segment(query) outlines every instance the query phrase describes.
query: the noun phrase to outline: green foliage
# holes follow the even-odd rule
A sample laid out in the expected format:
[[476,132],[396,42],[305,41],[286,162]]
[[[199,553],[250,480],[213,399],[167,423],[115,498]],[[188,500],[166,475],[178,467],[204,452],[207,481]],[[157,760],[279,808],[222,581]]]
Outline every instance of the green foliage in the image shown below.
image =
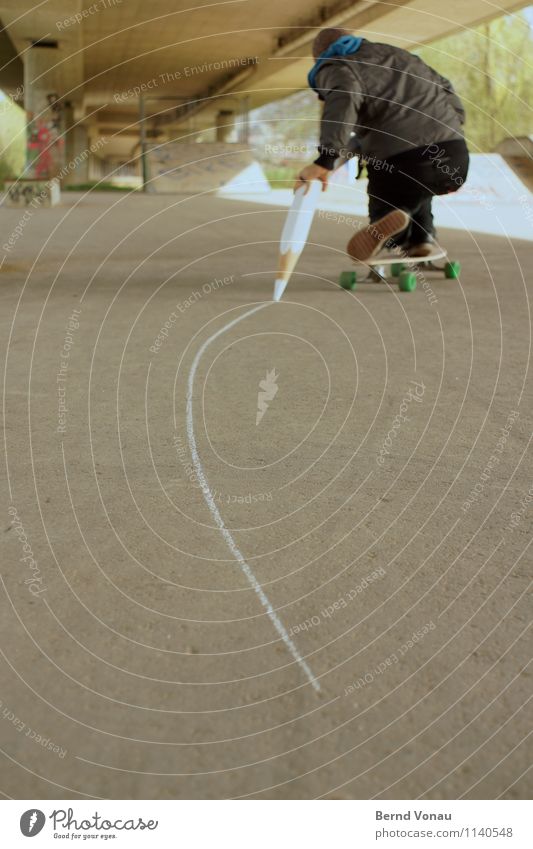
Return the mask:
[[531,134],[533,128],[532,111],[533,68],[530,62],[533,33],[524,12],[511,16],[501,17],[472,30],[466,30],[415,51],[422,59],[452,81],[465,106],[466,114],[466,136],[473,152],[491,151],[505,137]]
[[134,187],[117,185],[113,183],[105,182],[92,181],[73,185],[66,185],[62,186],[63,190],[79,192],[84,191],[103,191],[128,192],[138,190]]
[[295,177],[295,173],[297,169],[295,165],[291,166],[273,166],[268,164],[263,166],[263,169],[266,177],[272,188],[293,188]]
[[26,146],[26,135],[25,130],[26,120],[24,111],[9,98],[0,92],[0,180],[1,184],[7,178],[20,176],[25,166]]

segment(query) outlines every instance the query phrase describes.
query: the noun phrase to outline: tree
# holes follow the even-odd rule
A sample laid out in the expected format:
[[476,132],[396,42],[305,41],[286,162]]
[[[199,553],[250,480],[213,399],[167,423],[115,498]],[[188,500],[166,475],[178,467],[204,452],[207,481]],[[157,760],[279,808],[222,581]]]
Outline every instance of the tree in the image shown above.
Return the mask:
[[26,119],[24,111],[8,96],[0,91],[0,187],[5,179],[20,176],[25,164],[26,146]]
[[530,135],[533,127],[532,111],[533,67],[529,63],[533,41],[533,33],[525,14],[521,13],[496,19],[475,29],[467,30],[416,50],[417,55],[446,77],[451,79],[464,104],[466,112],[466,135],[473,152],[491,151],[506,136]]

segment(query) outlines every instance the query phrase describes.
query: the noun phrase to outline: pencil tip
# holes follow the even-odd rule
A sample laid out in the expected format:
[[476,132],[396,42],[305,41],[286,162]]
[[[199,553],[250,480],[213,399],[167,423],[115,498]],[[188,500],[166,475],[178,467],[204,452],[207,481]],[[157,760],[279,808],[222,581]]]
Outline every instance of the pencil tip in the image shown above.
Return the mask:
[[273,300],[278,303],[282,296],[287,284],[285,280],[279,279],[275,281],[274,287],[274,291]]

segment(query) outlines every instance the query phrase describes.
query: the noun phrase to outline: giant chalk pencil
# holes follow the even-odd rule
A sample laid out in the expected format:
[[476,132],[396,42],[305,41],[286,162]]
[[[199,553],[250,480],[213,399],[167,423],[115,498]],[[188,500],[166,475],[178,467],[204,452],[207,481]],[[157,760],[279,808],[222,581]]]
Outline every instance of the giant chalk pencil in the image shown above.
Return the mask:
[[285,289],[299,257],[306,243],[313,218],[319,194],[322,189],[322,185],[320,181],[315,180],[310,182],[307,193],[305,193],[306,186],[302,186],[296,191],[292,205],[288,213],[282,233],[277,277],[274,286],[273,301],[279,301]]

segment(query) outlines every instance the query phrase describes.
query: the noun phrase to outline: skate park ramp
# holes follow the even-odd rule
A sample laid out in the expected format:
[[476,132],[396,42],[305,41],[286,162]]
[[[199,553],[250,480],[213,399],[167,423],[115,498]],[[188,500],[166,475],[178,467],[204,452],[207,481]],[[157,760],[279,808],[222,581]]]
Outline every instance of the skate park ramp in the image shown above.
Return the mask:
[[[497,153],[472,153],[467,181],[456,193],[435,198],[433,207],[437,228],[458,228],[469,232],[529,240],[533,238],[533,195],[508,161],[508,156]],[[319,196],[318,209],[328,213],[341,213],[345,216],[367,216],[367,183],[366,179],[356,180],[345,166],[331,178],[328,190]],[[254,193],[252,184],[248,184],[246,190],[241,186],[220,187],[219,196],[236,200],[251,201],[289,207],[292,202],[293,194],[290,188]]]
[[509,137],[503,140],[496,148],[496,153],[500,154],[506,163],[515,173],[531,193],[533,190],[533,136]]
[[[531,189],[533,175],[531,171],[532,161],[527,155],[519,156],[509,156],[499,152],[482,154],[472,154],[467,183],[457,194],[457,199],[464,200],[471,196],[482,196],[489,201],[511,202],[520,198],[525,192],[525,188]],[[523,160],[522,173],[518,169],[514,163],[518,159]],[[529,175],[529,188],[521,173],[525,176]],[[527,162],[528,167],[524,167]]]

